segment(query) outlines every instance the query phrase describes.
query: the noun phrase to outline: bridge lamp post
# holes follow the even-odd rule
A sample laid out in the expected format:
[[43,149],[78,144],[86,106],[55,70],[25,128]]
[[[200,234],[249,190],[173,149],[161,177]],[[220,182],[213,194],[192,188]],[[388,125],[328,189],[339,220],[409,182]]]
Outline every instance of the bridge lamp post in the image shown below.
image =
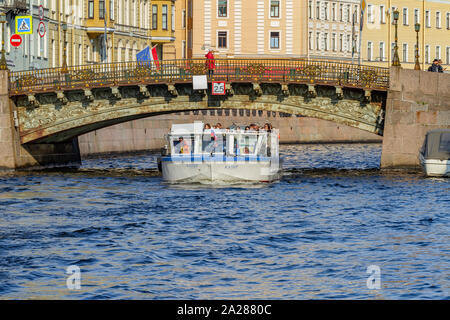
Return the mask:
[[396,9],[393,13],[394,22],[395,28],[395,41],[394,54],[392,64],[392,66],[400,67],[401,66],[400,61],[398,54],[398,27],[399,11],[397,10]]
[[8,70],[8,68],[6,60],[4,45],[5,41],[4,42],[5,36],[4,29],[4,25],[6,22],[6,14],[4,13],[0,13],[0,21],[2,28],[1,27],[2,37],[1,51],[0,66],[0,70]]
[[418,23],[415,24],[416,39],[416,43],[415,58],[415,65],[414,70],[421,70],[420,64],[419,61],[419,40],[420,24]]
[[66,39],[67,25],[65,22],[62,26],[63,31],[64,35],[64,39],[63,56],[63,63],[61,73],[66,73],[68,72],[67,61],[67,57],[66,50],[67,52],[66,43]]

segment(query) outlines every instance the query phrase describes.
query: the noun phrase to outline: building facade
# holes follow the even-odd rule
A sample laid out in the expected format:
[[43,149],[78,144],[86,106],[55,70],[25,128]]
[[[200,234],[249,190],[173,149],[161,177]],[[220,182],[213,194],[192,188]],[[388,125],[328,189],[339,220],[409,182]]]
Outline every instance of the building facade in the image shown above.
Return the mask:
[[[450,0],[367,0],[363,18],[363,29],[360,33],[361,0],[142,0],[0,0],[0,11],[7,14],[4,39],[7,58],[11,70],[20,70],[62,66],[65,46],[68,65],[80,65],[97,63],[134,61],[138,52],[147,46],[157,46],[159,59],[203,58],[208,49],[214,49],[218,58],[257,58],[304,58],[342,60],[387,67],[391,65],[394,48],[393,10],[398,9],[400,16],[398,22],[398,52],[403,68],[414,68],[416,37],[414,26],[417,21],[422,25],[419,34],[419,51],[421,67],[425,68],[435,58],[441,58],[445,66],[450,64]],[[17,49],[11,46],[9,39],[15,32],[15,16],[33,15],[33,35],[22,35],[23,43]],[[45,29],[44,36],[38,35],[37,28],[41,21]],[[44,12],[43,19],[39,13],[41,4]]]
[[420,23],[419,40],[419,60],[422,69],[426,69],[435,58],[442,59],[445,68],[449,69],[450,63],[450,1],[446,0],[368,0],[364,16],[365,22],[362,34],[362,63],[387,67],[391,65],[394,52],[395,42],[394,10],[398,10],[399,14],[398,25],[398,55],[403,68],[414,68],[415,62],[415,51],[417,40],[415,29],[415,24]]
[[[7,13],[7,22],[5,28],[5,47],[10,69],[15,70],[33,69],[51,67],[60,67],[63,63],[64,49],[66,47],[67,65],[80,65],[97,63],[135,61],[137,53],[147,46],[157,46],[158,55],[159,59],[173,59],[177,57],[175,41],[177,9],[176,4],[181,5],[187,1],[180,0],[33,0],[0,0],[0,10]],[[17,49],[12,47],[9,42],[10,37],[15,33],[15,16],[30,15],[30,11],[33,17],[33,35],[22,35],[23,43]],[[45,25],[45,34],[42,38],[36,30],[41,20]],[[44,18],[40,19],[39,15],[40,5],[44,10]]]
[[[6,21],[3,34],[0,31],[0,41],[4,39],[4,42],[8,67],[13,70],[19,70],[41,68],[47,68],[49,65],[48,34],[46,33],[41,37],[37,31],[41,20],[47,32],[49,25],[47,19],[40,19],[39,14],[39,5],[37,0],[0,0],[0,13],[6,14]],[[11,45],[10,40],[11,36],[16,33],[16,29],[15,20],[16,16],[32,16],[32,26],[35,31],[31,34],[25,34],[21,35],[22,43],[18,48]]]
[[313,0],[308,0],[308,28],[307,32],[308,44],[308,52],[307,56],[310,58],[318,58],[348,60],[357,59],[359,49],[360,25],[359,27],[361,10],[360,0],[339,0],[335,1]]
[[193,7],[192,40],[188,38],[188,47],[192,45],[192,57],[203,57],[208,49],[213,49],[219,57],[248,57],[301,57],[306,55],[306,40],[304,36],[307,24],[305,19],[306,7],[306,1],[290,0],[196,0],[191,3]]

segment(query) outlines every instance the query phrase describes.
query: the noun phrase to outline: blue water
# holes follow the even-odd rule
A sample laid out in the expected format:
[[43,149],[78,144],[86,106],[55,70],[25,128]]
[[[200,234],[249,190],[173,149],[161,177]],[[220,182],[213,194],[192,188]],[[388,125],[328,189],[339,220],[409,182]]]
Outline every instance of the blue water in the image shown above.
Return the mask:
[[[450,179],[425,178],[421,172],[382,172],[378,170],[381,152],[381,145],[317,145],[281,146],[286,171],[282,181],[273,184],[220,186],[173,186],[165,184],[155,172],[155,156],[151,154],[116,156],[85,160],[79,171],[30,172],[0,175],[0,298],[5,299],[380,299],[450,299]],[[79,266],[81,274],[81,289],[68,290],[66,268],[72,265]],[[369,289],[367,269],[371,264],[380,268],[380,289]]]

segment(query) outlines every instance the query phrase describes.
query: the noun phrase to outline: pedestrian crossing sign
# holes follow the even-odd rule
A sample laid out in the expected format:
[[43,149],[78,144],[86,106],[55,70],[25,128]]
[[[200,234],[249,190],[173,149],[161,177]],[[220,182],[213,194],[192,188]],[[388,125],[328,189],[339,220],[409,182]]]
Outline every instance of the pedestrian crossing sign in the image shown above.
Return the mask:
[[32,16],[17,16],[15,22],[15,33],[18,34],[32,34]]

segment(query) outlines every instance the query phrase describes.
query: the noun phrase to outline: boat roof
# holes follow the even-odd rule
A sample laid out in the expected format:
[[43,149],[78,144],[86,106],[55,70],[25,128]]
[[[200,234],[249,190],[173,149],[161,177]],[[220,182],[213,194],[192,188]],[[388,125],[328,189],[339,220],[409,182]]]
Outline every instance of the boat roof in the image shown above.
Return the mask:
[[430,159],[449,160],[450,158],[450,129],[440,128],[441,129],[436,129],[428,131],[425,138],[424,144],[421,150],[421,154],[422,153],[426,159]]
[[429,134],[444,133],[450,133],[450,128],[437,128],[439,129],[434,129],[427,132],[427,136]]

